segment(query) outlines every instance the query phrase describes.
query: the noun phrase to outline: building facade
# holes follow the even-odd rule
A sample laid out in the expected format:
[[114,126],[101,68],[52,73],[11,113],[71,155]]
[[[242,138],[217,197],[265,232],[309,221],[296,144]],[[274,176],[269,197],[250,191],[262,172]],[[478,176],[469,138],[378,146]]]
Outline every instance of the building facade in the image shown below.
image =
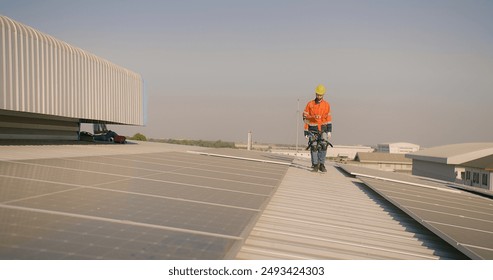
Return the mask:
[[377,152],[358,152],[354,160],[355,161],[349,161],[346,163],[353,165],[369,168],[385,171],[397,172],[401,173],[412,174],[412,159],[406,158],[404,154],[381,153]]
[[412,175],[428,177],[453,182],[461,183],[468,186],[477,187],[488,190],[493,190],[493,143],[462,143],[431,148],[411,154],[405,156],[413,160]]
[[357,154],[360,153],[370,153],[374,151],[375,150],[371,147],[367,146],[348,146],[336,145],[332,148],[327,149],[327,157],[330,158],[337,159],[341,159],[354,160]]
[[466,168],[465,171],[464,178],[462,178],[465,185],[483,188],[486,189],[493,190],[492,185],[493,187],[493,180],[492,176],[493,174],[493,170],[487,170],[476,168]]
[[80,123],[98,123],[140,125],[144,125],[144,102],[143,81],[140,75],[41,32],[4,16],[0,17],[0,139],[77,139]]

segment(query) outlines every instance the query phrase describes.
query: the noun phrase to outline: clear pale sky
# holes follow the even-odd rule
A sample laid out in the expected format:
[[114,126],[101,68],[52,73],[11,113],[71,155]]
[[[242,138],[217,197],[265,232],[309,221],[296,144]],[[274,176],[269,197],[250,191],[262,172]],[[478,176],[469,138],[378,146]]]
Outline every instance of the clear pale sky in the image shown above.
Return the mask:
[[410,142],[426,147],[465,142],[493,142],[493,1],[461,0],[289,1],[240,1],[198,0],[194,1],[38,0],[0,0],[0,13],[142,75],[147,97],[147,123],[145,127],[109,126],[120,134],[131,135],[140,132],[151,138],[198,139],[246,142],[248,131],[252,131],[255,142],[295,144],[297,134],[303,146],[301,114],[306,103],[314,97],[314,89],[320,82],[327,87],[326,99],[331,103],[334,129],[332,143],[342,145],[371,145],[388,142]]

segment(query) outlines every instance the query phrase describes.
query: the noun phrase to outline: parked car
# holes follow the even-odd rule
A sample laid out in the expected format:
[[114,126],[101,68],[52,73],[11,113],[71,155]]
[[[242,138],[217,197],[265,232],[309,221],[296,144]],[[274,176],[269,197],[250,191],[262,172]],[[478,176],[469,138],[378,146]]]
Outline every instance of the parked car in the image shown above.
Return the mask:
[[99,134],[95,134],[93,138],[94,138],[95,141],[102,141],[118,143],[122,144],[126,143],[126,137],[124,136],[119,135],[115,132],[110,130],[109,131],[100,133]]
[[119,135],[115,132],[107,129],[105,124],[94,124],[94,134],[84,131],[79,132],[79,137],[80,141],[97,142],[103,142],[118,143],[122,144],[126,143],[126,137],[121,135]]

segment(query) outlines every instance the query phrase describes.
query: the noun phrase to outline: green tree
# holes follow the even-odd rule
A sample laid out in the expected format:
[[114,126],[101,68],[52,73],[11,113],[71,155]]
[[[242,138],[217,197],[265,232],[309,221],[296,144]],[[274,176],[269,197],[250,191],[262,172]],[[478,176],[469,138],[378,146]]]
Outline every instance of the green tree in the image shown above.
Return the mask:
[[220,140],[215,141],[199,140],[191,140],[183,139],[179,140],[175,139],[150,139],[149,141],[174,144],[185,145],[199,146],[203,147],[224,148],[236,148],[234,142],[224,142]]
[[135,133],[137,134],[133,134],[135,135],[129,138],[131,140],[146,141],[147,141],[147,140],[146,136],[140,133]]

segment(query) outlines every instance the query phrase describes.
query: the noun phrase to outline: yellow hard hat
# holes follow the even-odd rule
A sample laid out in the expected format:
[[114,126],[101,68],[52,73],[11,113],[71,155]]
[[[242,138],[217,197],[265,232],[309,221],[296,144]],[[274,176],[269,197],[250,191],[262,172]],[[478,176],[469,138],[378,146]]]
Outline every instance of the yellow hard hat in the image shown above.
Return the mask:
[[326,87],[325,89],[324,85],[320,84],[316,87],[315,92],[318,95],[324,95],[326,91]]

